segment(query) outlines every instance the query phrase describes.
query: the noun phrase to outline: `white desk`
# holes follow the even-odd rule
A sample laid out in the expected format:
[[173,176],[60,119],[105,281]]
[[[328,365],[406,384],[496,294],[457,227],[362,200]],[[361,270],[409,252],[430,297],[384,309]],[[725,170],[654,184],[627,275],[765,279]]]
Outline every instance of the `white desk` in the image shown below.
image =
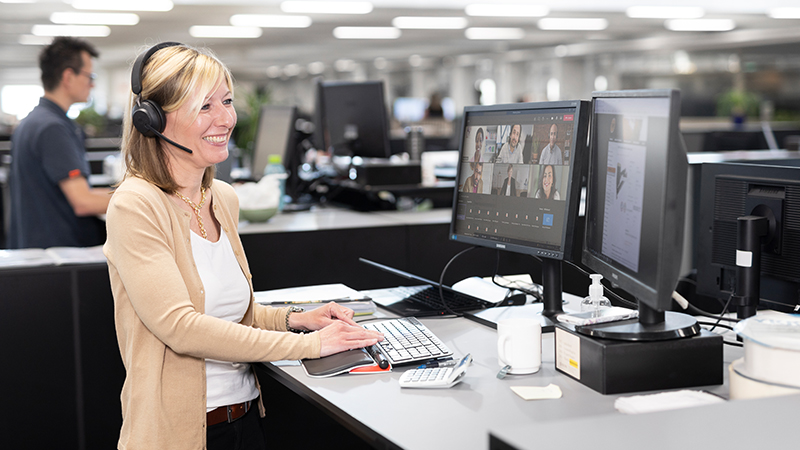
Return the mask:
[[586,417],[547,423],[531,423],[527,426],[501,425],[491,430],[490,449],[534,449],[583,450],[588,448],[624,450],[628,449],[671,450],[686,448],[705,449],[780,449],[797,448],[797,412],[800,407],[800,395],[736,401],[700,407],[636,415],[611,414],[600,417]]
[[[373,445],[384,448],[427,449],[487,449],[490,431],[500,430],[517,435],[534,426],[541,430],[561,421],[585,419],[589,421],[619,417],[623,423],[628,418],[615,410],[613,404],[618,395],[603,396],[555,370],[553,333],[545,333],[543,340],[543,366],[537,374],[522,376],[510,376],[503,380],[497,379],[496,331],[465,319],[423,319],[424,323],[459,356],[470,352],[475,359],[463,381],[451,389],[439,390],[400,389],[398,380],[405,367],[387,374],[347,375],[323,379],[313,379],[306,376],[301,367],[276,367],[270,364],[266,365],[267,372],[297,394],[338,419],[356,433],[373,441]],[[510,386],[545,386],[551,383],[561,386],[563,397],[556,400],[524,401],[510,390]],[[742,349],[725,346],[725,366],[742,355]],[[727,398],[727,377],[724,385],[701,387]],[[720,433],[729,433],[736,424],[716,425]],[[537,445],[536,434],[524,438],[531,449]],[[642,416],[638,421],[648,421],[647,416]]]

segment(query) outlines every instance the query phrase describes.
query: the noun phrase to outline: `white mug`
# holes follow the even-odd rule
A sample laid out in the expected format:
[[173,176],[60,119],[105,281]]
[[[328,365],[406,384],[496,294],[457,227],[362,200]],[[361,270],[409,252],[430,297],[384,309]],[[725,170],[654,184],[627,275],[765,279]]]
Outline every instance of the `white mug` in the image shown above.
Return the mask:
[[541,323],[538,319],[526,318],[501,319],[498,323],[498,353],[500,367],[510,366],[509,374],[529,374],[538,372],[541,365],[541,351],[542,347],[541,332]]

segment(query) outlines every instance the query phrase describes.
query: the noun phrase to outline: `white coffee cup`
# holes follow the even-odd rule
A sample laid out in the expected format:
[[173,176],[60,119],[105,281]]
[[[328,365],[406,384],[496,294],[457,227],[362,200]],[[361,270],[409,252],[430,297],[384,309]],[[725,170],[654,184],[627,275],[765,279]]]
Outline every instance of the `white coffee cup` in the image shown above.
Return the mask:
[[538,372],[541,365],[541,323],[538,319],[526,318],[513,318],[500,320],[497,327],[498,335],[498,354],[500,367],[510,366],[509,374],[529,374]]

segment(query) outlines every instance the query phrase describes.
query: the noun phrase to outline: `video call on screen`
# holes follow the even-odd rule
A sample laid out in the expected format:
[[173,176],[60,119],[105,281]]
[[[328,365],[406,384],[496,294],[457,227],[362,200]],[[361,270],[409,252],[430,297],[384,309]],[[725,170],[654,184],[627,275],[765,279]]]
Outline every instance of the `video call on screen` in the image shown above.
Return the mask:
[[530,245],[555,250],[561,250],[566,209],[575,122],[574,109],[563,109],[558,111],[522,114],[518,111],[473,112],[467,115],[460,164],[455,230],[457,234],[521,245]]

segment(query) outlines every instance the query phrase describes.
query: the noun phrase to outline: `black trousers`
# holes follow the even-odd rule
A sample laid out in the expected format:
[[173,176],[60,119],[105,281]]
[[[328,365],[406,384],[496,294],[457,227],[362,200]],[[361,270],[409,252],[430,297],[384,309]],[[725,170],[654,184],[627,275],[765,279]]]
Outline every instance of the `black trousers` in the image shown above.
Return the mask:
[[247,413],[236,421],[230,423],[224,422],[207,427],[207,450],[267,450],[266,442],[262,425],[262,420],[258,414],[257,399],[253,401],[253,405]]

